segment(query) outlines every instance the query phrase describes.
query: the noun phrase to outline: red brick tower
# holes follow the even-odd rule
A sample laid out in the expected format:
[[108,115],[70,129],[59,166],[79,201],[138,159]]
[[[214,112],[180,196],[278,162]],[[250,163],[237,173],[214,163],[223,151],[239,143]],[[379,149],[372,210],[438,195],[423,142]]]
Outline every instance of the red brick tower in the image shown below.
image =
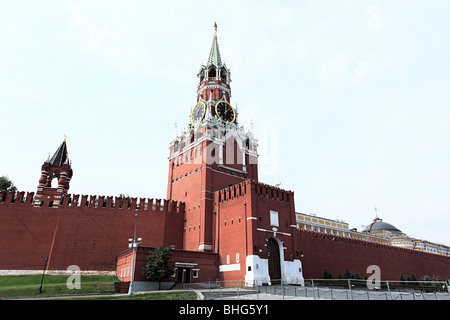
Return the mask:
[[[59,207],[63,195],[67,194],[73,173],[70,161],[69,161],[66,141],[65,138],[63,142],[59,147],[51,159],[49,154],[49,156],[42,166],[41,177],[40,177],[35,199],[35,206],[41,206],[44,200],[51,207]],[[57,182],[57,187],[52,186],[52,181],[56,178]]]
[[257,155],[257,141],[250,131],[245,132],[243,127],[238,125],[238,114],[231,104],[230,71],[222,61],[219,50],[217,35],[217,25],[215,25],[215,31],[212,45],[207,64],[202,65],[198,74],[199,81],[197,92],[196,105],[191,112],[189,126],[180,132],[176,132],[170,146],[168,187],[167,198],[174,200],[186,202],[186,212],[184,234],[184,250],[213,251],[213,222],[213,192],[248,179],[258,180]]

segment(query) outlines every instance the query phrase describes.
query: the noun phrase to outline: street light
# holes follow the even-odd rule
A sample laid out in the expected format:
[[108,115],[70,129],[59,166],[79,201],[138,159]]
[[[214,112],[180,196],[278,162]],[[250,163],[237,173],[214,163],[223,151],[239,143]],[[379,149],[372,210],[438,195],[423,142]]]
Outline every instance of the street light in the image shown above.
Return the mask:
[[48,259],[48,257],[46,257],[45,260],[44,268],[41,280],[40,288],[39,289],[39,293],[42,293],[42,289],[43,281],[47,265]]
[[138,209],[136,209],[135,218],[135,222],[134,235],[133,239],[128,239],[129,244],[130,245],[128,246],[133,248],[132,266],[131,273],[131,279],[129,288],[128,295],[131,295],[133,293],[134,279],[135,258],[135,254],[137,246],[142,242],[142,238],[138,238],[136,242],[136,232],[137,218],[138,214],[137,213]]

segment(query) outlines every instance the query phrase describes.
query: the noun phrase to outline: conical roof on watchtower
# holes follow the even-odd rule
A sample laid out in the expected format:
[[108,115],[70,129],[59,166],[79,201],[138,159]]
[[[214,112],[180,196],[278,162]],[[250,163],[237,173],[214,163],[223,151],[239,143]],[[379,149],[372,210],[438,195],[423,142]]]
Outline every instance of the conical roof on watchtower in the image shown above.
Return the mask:
[[68,158],[68,153],[67,146],[65,138],[62,144],[61,144],[53,156],[49,161],[50,164],[62,167],[62,166],[66,161]]

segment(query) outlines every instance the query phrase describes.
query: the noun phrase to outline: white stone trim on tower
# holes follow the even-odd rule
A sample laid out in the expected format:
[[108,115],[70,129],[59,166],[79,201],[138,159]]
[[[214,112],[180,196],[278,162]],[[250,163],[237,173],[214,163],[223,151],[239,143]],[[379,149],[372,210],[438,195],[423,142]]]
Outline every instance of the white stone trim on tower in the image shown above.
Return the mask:
[[[248,255],[246,258],[246,272],[245,279],[246,285],[255,285],[260,286],[264,284],[270,284],[271,280],[269,274],[268,259],[261,258],[257,255]],[[280,259],[282,274],[282,279],[284,284],[295,284],[299,285],[304,286],[304,280],[303,275],[302,264],[300,260],[296,259],[292,261],[285,261],[282,259]]]

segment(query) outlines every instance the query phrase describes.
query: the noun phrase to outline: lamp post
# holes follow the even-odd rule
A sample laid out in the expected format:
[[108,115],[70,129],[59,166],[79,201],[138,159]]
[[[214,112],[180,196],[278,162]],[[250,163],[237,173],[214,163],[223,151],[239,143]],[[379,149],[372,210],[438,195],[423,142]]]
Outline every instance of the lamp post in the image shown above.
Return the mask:
[[130,245],[128,246],[133,248],[132,264],[131,275],[131,279],[129,288],[128,295],[131,295],[133,293],[134,279],[135,259],[135,255],[137,246],[142,242],[142,238],[138,238],[136,242],[136,230],[137,218],[138,214],[137,213],[138,209],[136,209],[135,218],[134,236],[133,239],[128,239],[129,244]]
[[46,257],[45,260],[44,268],[41,280],[40,288],[39,289],[39,293],[42,293],[42,289],[43,281],[45,273],[46,267],[47,267],[48,257]]

